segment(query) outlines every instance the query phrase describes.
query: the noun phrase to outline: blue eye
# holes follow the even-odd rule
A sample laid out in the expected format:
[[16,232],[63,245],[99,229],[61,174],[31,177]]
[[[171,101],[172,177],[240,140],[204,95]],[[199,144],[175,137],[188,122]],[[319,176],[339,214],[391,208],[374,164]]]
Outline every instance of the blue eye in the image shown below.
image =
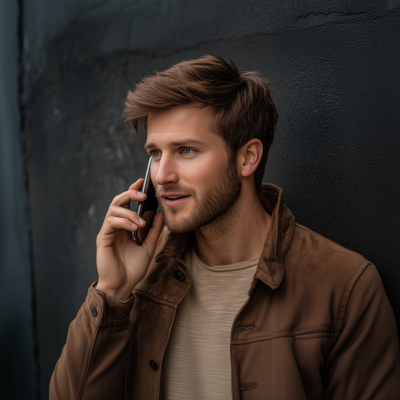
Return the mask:
[[157,150],[153,150],[152,152],[151,150],[151,155],[154,157],[160,156],[161,155],[161,151]]
[[194,154],[198,152],[197,150],[190,147],[181,147],[179,151],[180,151],[181,154],[189,155]]

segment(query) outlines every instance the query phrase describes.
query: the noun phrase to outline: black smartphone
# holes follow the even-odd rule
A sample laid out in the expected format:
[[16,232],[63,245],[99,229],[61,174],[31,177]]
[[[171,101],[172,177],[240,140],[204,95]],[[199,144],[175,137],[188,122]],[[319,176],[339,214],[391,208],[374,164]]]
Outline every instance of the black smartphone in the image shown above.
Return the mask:
[[[142,228],[138,228],[136,231],[132,232],[132,238],[138,243],[136,244],[142,245],[152,225],[154,217],[157,212],[159,205],[155,193],[155,189],[153,184],[151,180],[150,171],[152,158],[150,156],[143,184],[141,191],[147,194],[146,200],[138,203],[137,211],[136,211],[139,216],[146,221],[146,225]],[[130,207],[132,210],[132,201]]]

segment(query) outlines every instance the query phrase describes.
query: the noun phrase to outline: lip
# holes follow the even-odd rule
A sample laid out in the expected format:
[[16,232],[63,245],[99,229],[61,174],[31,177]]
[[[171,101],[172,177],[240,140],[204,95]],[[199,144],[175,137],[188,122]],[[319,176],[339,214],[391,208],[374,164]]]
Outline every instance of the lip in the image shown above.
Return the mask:
[[[177,206],[180,205],[192,196],[188,195],[187,197],[183,197],[175,200],[172,200],[168,199],[166,195],[163,195],[165,205],[169,207]],[[180,196],[179,195],[179,194],[169,194],[168,197]]]

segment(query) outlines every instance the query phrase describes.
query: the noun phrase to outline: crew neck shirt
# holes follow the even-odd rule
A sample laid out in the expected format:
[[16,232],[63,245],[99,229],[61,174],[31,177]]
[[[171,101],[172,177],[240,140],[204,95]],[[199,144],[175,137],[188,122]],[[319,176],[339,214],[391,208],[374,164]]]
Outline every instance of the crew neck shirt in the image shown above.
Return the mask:
[[190,246],[185,254],[184,260],[191,273],[192,283],[186,295],[178,307],[170,338],[165,353],[162,369],[163,396],[165,400],[232,400],[231,387],[230,336],[234,319],[248,298],[248,293],[259,259],[232,264],[211,267],[204,264],[197,256],[194,247]]

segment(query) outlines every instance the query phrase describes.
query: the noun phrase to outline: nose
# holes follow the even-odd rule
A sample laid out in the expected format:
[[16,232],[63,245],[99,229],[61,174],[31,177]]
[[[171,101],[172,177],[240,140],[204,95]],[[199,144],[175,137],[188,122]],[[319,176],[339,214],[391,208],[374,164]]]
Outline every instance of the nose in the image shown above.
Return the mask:
[[154,164],[155,172],[154,170],[155,176],[155,181],[156,185],[164,185],[170,183],[175,184],[179,181],[178,175],[176,172],[176,166],[174,160],[166,155],[163,154],[159,162]]

